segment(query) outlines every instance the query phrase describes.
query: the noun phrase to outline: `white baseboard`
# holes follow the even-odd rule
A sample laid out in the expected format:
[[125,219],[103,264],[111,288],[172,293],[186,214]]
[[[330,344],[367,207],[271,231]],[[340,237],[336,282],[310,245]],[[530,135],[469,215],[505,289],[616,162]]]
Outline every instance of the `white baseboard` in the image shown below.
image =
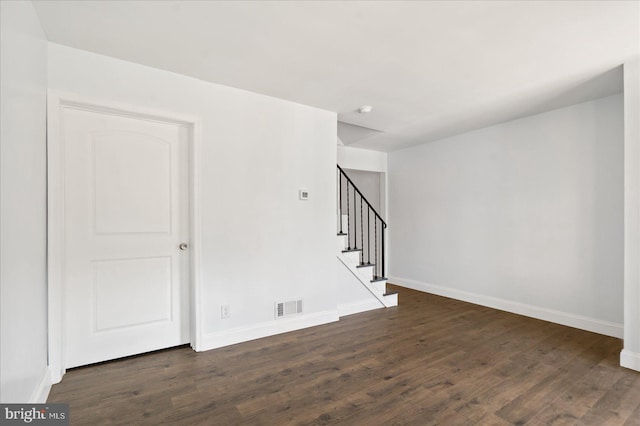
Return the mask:
[[545,308],[513,301],[482,295],[403,278],[391,276],[387,279],[390,283],[420,291],[434,294],[513,313],[576,328],[618,338],[623,338],[623,325]]
[[223,331],[205,334],[202,340],[202,344],[198,346],[198,351],[204,351],[261,338],[301,329],[334,322],[339,320],[338,310],[332,310],[320,312],[294,316],[243,327],[239,327]]
[[38,384],[34,390],[28,403],[46,403],[48,396],[52,386],[51,375],[48,367],[44,369],[41,379]]
[[633,352],[623,349],[620,355],[620,365],[623,367],[635,370],[640,372],[640,353]]
[[339,317],[355,314],[375,309],[384,308],[384,305],[378,300],[374,298],[370,298],[365,300],[354,302],[342,304],[338,305],[338,309]]
[[51,381],[52,385],[54,385],[61,382],[62,378],[66,372],[66,370],[55,370],[50,366],[49,365],[49,369]]

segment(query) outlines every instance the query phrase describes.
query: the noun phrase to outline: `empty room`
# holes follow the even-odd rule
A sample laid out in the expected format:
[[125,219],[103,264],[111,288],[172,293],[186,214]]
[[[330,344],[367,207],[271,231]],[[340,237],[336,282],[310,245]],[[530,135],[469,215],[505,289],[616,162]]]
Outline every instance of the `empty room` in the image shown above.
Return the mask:
[[112,1],[0,0],[1,155],[0,416],[2,424],[85,424],[274,425],[279,424],[412,425],[640,425],[640,1]]

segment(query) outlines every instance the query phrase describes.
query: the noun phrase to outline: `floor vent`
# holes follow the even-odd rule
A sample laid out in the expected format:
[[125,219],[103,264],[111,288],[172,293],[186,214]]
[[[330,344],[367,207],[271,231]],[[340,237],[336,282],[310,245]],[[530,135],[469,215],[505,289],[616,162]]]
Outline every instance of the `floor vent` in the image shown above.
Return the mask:
[[291,315],[302,313],[302,299],[298,300],[295,300],[283,302],[275,302],[275,317],[276,319]]

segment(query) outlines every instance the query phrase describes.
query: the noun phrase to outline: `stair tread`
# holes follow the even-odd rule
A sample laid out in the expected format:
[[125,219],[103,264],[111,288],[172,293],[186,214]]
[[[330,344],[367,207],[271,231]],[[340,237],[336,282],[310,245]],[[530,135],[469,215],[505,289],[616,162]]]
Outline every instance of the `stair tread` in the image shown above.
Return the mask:
[[360,264],[356,265],[356,268],[360,268],[371,267],[375,266],[374,262],[369,264]]
[[352,252],[362,251],[362,249],[352,248],[353,249],[348,249],[342,250],[343,253]]
[[398,292],[390,292],[383,294],[383,296],[390,296],[398,294]]
[[370,282],[375,282],[387,280],[387,278],[385,277],[377,277],[373,278]]

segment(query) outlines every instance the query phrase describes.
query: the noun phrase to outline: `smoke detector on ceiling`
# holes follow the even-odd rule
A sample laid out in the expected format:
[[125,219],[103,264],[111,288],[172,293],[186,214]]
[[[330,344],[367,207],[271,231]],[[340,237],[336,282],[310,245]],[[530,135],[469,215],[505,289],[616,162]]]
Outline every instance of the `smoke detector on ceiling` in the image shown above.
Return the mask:
[[369,105],[363,105],[365,106],[361,106],[358,110],[359,113],[362,114],[368,113],[372,111],[373,107]]

